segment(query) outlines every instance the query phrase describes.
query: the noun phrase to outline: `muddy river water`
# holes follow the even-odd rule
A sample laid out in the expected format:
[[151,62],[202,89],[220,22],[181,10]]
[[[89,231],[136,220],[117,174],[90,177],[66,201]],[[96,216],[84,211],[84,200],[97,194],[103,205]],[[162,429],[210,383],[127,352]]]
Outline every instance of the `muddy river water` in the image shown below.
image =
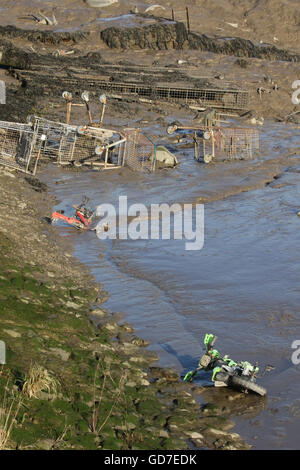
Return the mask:
[[[94,232],[81,233],[69,227],[57,227],[58,232],[74,245],[76,256],[87,264],[96,278],[111,295],[104,306],[114,312],[124,312],[126,318],[135,328],[138,334],[151,342],[150,348],[158,352],[160,365],[174,366],[181,374],[195,367],[202,352],[203,337],[206,332],[214,332],[218,337],[216,345],[221,352],[239,360],[258,361],[262,371],[267,363],[275,367],[258,381],[269,390],[267,398],[261,400],[257,411],[250,416],[246,412],[233,417],[236,424],[235,430],[257,449],[278,449],[299,448],[300,402],[300,366],[292,363],[292,342],[300,338],[300,315],[299,240],[300,220],[296,213],[300,208],[300,146],[299,131],[282,125],[268,123],[261,131],[261,157],[251,162],[231,162],[206,165],[193,160],[192,149],[177,148],[180,165],[174,170],[145,174],[134,173],[126,169],[105,172],[83,171],[74,172],[50,166],[43,170],[41,177],[61,203],[56,206],[72,213],[72,203],[80,201],[83,194],[89,197],[91,206],[96,206],[104,202],[118,205],[119,195],[128,196],[128,204],[139,202],[149,207],[151,203],[205,202],[205,241],[203,249],[198,251],[185,251],[185,240],[99,240]],[[209,376],[205,373],[196,379],[195,384],[209,385]],[[222,390],[210,389],[215,400],[222,396]]]

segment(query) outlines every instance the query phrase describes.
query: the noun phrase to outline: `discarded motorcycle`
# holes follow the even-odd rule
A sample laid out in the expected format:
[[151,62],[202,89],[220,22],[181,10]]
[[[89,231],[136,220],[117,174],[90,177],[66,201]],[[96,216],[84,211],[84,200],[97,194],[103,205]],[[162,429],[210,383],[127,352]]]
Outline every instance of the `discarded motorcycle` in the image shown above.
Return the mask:
[[246,392],[250,391],[265,397],[267,392],[265,388],[256,383],[256,376],[259,370],[257,364],[253,365],[246,361],[236,362],[231,359],[226,355],[222,358],[220,354],[213,346],[217,338],[217,337],[212,334],[206,334],[204,340],[206,351],[200,360],[197,368],[193,371],[189,371],[184,377],[184,381],[191,382],[196,375],[200,370],[213,371],[211,379],[216,387],[224,387],[226,386],[238,389]]

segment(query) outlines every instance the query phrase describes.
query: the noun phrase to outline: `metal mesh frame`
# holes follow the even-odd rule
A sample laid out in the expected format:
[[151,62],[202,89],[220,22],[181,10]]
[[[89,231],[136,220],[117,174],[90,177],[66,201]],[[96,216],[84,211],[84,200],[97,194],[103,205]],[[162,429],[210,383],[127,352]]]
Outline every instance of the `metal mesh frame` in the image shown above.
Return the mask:
[[235,89],[216,89],[202,88],[204,89],[191,88],[149,85],[130,83],[120,83],[101,81],[96,83],[102,90],[112,94],[117,93],[131,95],[135,95],[146,98],[188,103],[195,103],[205,107],[210,107],[220,109],[245,110],[249,105],[250,97],[249,92],[245,90]]
[[10,122],[0,121],[0,164],[4,165],[4,166],[13,168],[23,172],[35,174],[36,166],[33,158],[32,157],[32,152],[35,142],[34,133],[30,125]]
[[202,135],[207,131],[213,132],[211,138],[207,140],[199,136],[196,130],[194,130],[195,156],[197,160],[205,160],[205,156],[211,156],[213,160],[217,161],[232,160],[251,160],[256,156],[259,150],[259,133],[257,129],[243,128],[221,127],[210,128],[204,127],[198,129]]
[[[42,149],[42,157],[47,159],[51,158],[61,165],[77,164],[78,165],[93,165],[106,168],[118,167],[122,165],[124,149],[122,136],[119,132],[112,130],[93,127],[81,126],[75,126],[47,120],[43,118],[34,117],[34,131],[38,139],[45,135],[46,139]],[[100,155],[96,153],[96,148],[103,146],[103,151]]]
[[141,129],[137,128],[130,129],[126,129],[123,131],[126,138],[125,152],[124,157],[124,164],[128,167],[135,171],[147,171],[151,172],[155,171],[156,159],[156,146],[147,136],[143,134]]

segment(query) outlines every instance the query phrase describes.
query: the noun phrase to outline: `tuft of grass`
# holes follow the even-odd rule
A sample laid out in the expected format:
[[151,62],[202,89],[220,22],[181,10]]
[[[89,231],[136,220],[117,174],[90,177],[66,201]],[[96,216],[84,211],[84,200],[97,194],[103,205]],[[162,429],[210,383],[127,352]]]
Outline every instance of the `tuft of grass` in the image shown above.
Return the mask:
[[22,391],[27,397],[32,398],[39,398],[38,394],[42,391],[45,391],[53,395],[57,395],[57,392],[59,384],[58,380],[53,377],[48,371],[48,370],[37,364],[33,364],[30,368],[28,375],[23,384]]
[[5,450],[9,449],[9,445],[10,437],[12,430],[16,423],[16,418],[18,414],[20,408],[22,404],[22,396],[17,397],[13,395],[11,399],[8,396],[8,383],[7,383],[4,394],[3,399],[0,410],[0,450]]

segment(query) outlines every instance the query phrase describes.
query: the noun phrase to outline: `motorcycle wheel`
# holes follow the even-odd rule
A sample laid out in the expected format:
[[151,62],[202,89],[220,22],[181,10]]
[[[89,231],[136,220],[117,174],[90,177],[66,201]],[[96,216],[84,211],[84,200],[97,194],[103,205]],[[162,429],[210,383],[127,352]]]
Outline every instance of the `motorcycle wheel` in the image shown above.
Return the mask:
[[244,390],[248,390],[260,395],[261,396],[265,396],[267,392],[265,388],[261,386],[256,383],[239,376],[234,376],[232,377],[231,378],[231,385]]
[[226,373],[222,372],[218,372],[216,375],[216,379],[215,380],[226,383],[228,383],[229,377],[230,376]]

